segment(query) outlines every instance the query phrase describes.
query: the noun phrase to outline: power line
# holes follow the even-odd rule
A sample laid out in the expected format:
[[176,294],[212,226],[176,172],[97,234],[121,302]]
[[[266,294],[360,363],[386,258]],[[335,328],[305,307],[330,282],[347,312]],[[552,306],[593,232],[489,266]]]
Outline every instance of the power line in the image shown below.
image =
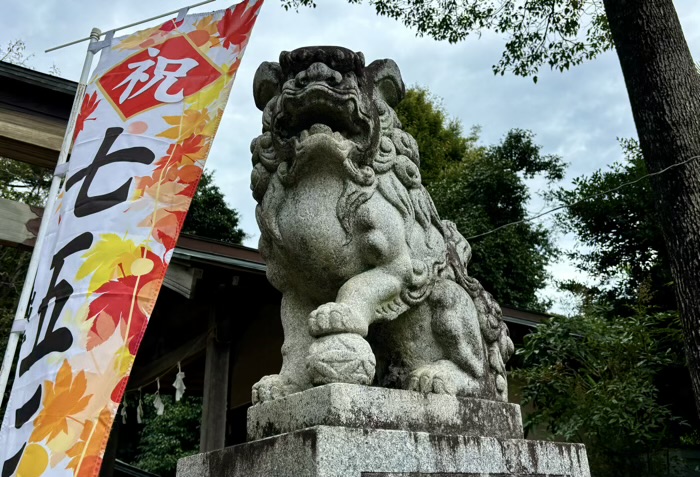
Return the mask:
[[570,204],[562,204],[546,211],[527,218],[505,224],[483,233],[466,238],[469,241],[480,238],[494,233],[502,229],[512,226],[532,221],[556,211],[566,208],[572,207],[586,201],[600,197],[616,191],[628,186],[639,182],[650,177],[662,174],[672,169],[686,164],[696,159],[700,158],[699,154],[679,163],[673,164],[659,171],[646,174],[634,180],[622,184],[611,189],[588,196]]

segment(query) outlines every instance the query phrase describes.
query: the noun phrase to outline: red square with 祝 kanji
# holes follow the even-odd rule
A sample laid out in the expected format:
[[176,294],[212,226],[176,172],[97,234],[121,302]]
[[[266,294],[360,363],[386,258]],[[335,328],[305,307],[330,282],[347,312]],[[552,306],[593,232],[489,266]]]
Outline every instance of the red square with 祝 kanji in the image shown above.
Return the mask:
[[98,83],[103,92],[110,102],[125,120],[162,104],[177,103],[199,91],[219,78],[222,74],[189,40],[186,36],[176,36],[158,45],[151,47],[132,56],[117,65],[101,77]]

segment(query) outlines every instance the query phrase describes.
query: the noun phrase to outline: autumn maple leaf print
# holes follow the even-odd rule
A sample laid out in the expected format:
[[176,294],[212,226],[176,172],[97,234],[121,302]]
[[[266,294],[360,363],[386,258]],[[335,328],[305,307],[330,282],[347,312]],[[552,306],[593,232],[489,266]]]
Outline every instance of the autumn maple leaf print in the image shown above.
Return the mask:
[[131,274],[108,282],[95,291],[99,297],[92,301],[89,307],[88,317],[94,320],[87,340],[87,349],[90,350],[109,339],[115,331],[120,330],[130,353],[135,356],[138,348],[140,338],[147,323],[154,301],[155,296],[162,280],[164,264],[158,256],[150,251],[146,251],[143,258],[131,265]]
[[78,135],[84,128],[85,121],[90,120],[95,120],[95,118],[90,117],[95,111],[100,102],[97,98],[97,91],[95,91],[90,95],[86,94],[81,107],[77,120],[73,137],[74,142]]
[[234,10],[228,9],[217,27],[220,36],[223,41],[223,47],[228,48],[232,45],[238,45],[241,50],[245,49],[252,27],[255,22],[257,13],[263,2],[258,2],[248,8],[248,2],[244,2],[237,5]]
[[30,437],[30,442],[42,442],[46,437],[50,440],[62,433],[66,433],[68,429],[67,420],[84,410],[93,395],[84,395],[87,387],[87,379],[84,371],[81,371],[74,376],[69,362],[65,360],[58,372],[55,383],[51,381],[44,381],[42,409],[34,423],[34,429]]
[[66,451],[66,455],[71,459],[66,467],[73,470],[74,477],[92,477],[100,467],[102,460],[102,441],[101,436],[107,435],[111,426],[112,420],[112,414],[110,408],[106,407],[101,412],[95,421],[86,421],[80,436],[80,440],[71,448]]

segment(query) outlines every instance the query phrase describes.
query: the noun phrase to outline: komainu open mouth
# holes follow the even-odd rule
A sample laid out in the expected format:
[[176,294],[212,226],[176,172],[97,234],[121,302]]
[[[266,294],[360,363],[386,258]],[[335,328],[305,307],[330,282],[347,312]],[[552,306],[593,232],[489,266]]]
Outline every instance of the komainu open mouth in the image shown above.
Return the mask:
[[282,143],[292,139],[302,142],[312,135],[319,134],[328,134],[338,141],[347,140],[354,142],[359,146],[363,144],[371,129],[369,115],[362,114],[356,94],[349,92],[339,91],[322,84],[312,84],[301,90],[285,89],[280,100],[280,110],[276,116],[274,129]]

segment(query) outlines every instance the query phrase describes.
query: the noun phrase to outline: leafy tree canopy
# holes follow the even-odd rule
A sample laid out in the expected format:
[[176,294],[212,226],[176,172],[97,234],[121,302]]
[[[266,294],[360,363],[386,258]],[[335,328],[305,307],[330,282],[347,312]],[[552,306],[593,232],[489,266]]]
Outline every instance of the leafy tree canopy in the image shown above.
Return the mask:
[[[533,0],[524,2],[520,0],[472,0],[452,1],[430,0],[368,0],[378,14],[401,21],[408,27],[414,29],[419,36],[427,35],[437,40],[447,40],[452,43],[462,41],[470,34],[477,34],[489,30],[506,36],[507,40],[500,60],[493,68],[495,73],[504,74],[507,70],[521,76],[531,76],[537,81],[536,73],[544,64],[561,71],[595,57],[613,46],[609,28],[602,0]],[[285,9],[316,5],[314,0],[281,0]],[[348,0],[349,3],[362,3],[362,0]]]
[[[409,89],[405,100],[396,109],[404,128],[416,138],[420,151],[421,175],[441,217],[453,221],[465,237],[479,235],[511,222],[522,220],[526,217],[526,206],[531,194],[524,179],[542,176],[550,182],[562,179],[565,167],[560,158],[542,153],[531,132],[515,129],[510,131],[499,144],[489,147],[478,146],[479,128],[472,129],[469,135],[464,138],[460,122],[449,118],[437,100],[424,89]],[[471,241],[473,255],[470,270],[499,301],[506,305],[535,310],[547,307],[536,296],[536,291],[543,287],[547,279],[546,266],[556,253],[549,229],[529,223],[523,223]]]
[[246,234],[239,226],[239,217],[238,212],[227,205],[223,194],[219,188],[213,181],[214,172],[205,171],[202,176],[181,232],[214,239],[233,244],[240,244]]
[[[668,255],[649,179],[644,177],[647,171],[637,140],[620,140],[625,158],[607,168],[575,179],[573,189],[567,190],[560,188],[550,194],[552,198],[569,206],[556,218],[564,230],[575,234],[585,247],[584,251],[577,251],[570,254],[584,271],[600,279],[600,285],[611,285],[608,299],[628,304],[635,300],[667,310],[674,310],[673,282]],[[615,191],[601,196],[601,191]],[[568,284],[573,288],[579,288],[574,284]]]
[[531,132],[515,129],[508,132],[499,144],[483,149],[462,162],[452,166],[429,188],[441,217],[452,220],[465,237],[477,236],[470,241],[473,252],[470,274],[477,278],[505,305],[534,310],[545,309],[547,304],[537,300],[536,292],[544,286],[548,277],[546,266],[557,252],[552,242],[550,229],[526,221],[481,237],[479,235],[510,223],[524,220],[527,216],[526,207],[531,195],[524,179],[541,175],[551,182],[563,177],[564,165],[557,156],[542,155]]
[[440,102],[439,98],[434,97],[425,88],[413,87],[406,92],[406,96],[395,109],[404,129],[415,138],[419,145],[421,160],[421,176],[423,184],[427,187],[441,175],[449,166],[460,162],[470,153],[477,151],[478,129],[472,130],[468,137],[464,137],[461,123],[457,120],[449,117]]
[[0,197],[29,204],[35,206],[42,206],[45,200],[51,180],[51,175],[50,171],[18,161],[0,157]]

